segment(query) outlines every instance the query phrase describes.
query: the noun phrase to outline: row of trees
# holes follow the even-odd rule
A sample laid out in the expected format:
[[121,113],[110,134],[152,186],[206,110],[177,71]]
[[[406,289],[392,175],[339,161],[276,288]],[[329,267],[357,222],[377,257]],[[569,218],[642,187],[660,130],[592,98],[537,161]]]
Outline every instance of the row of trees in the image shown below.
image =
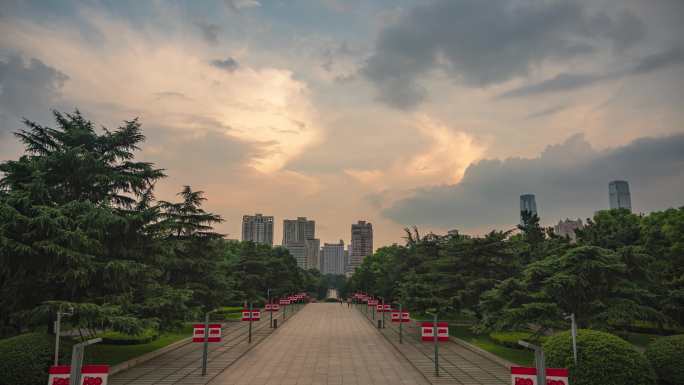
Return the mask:
[[657,328],[680,327],[684,324],[684,207],[638,216],[625,209],[599,211],[577,235],[577,242],[555,235],[552,229],[541,228],[537,216],[523,213],[523,220],[517,231],[493,231],[483,236],[475,237],[458,234],[443,236],[432,234],[421,236],[417,229],[407,230],[406,245],[385,247],[368,257],[350,280],[350,289],[365,291],[399,302],[419,312],[437,308],[442,313],[467,315],[476,319],[479,328],[524,330],[533,325],[545,330],[568,326],[564,317],[573,312],[581,327],[609,330],[623,330],[639,325],[652,325]]
[[134,156],[145,139],[138,120],[128,121],[115,130],[97,129],[77,111],[72,114],[55,113],[56,127],[47,127],[28,121],[16,135],[25,146],[25,154],[18,159],[0,163],[0,328],[0,335],[11,335],[19,332],[28,325],[50,323],[59,307],[73,307],[75,311],[72,321],[86,329],[108,327],[134,334],[146,327],[172,328],[204,311],[226,304],[263,300],[269,287],[274,297],[306,289],[317,292],[322,278],[314,273],[300,270],[287,250],[248,243],[224,240],[212,227],[223,219],[202,209],[204,194],[185,185],[174,202],[155,200],[154,185],[166,175],[152,163],[137,161]]

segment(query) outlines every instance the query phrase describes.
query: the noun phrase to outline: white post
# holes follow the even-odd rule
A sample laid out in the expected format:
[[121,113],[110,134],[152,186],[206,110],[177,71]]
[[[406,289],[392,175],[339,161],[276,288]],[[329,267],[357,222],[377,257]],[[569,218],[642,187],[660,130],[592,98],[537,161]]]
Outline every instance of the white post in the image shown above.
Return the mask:
[[57,319],[55,322],[55,332],[56,334],[55,339],[55,343],[54,364],[55,366],[59,365],[59,346],[60,342],[61,324],[61,317],[62,313],[58,309],[57,314]]
[[570,317],[571,319],[571,330],[572,338],[573,350],[574,362],[576,366],[578,361],[577,352],[577,327],[574,313],[572,313]]

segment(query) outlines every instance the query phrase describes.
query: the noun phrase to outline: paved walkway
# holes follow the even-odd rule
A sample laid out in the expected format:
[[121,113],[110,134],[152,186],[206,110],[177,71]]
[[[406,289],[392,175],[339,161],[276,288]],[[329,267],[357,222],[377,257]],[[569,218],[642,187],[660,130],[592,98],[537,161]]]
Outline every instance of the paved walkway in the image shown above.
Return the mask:
[[269,385],[273,384],[294,385],[312,385],[317,384],[340,385],[362,385],[427,384],[426,380],[408,361],[395,350],[393,346],[356,311],[345,304],[322,303],[307,305],[297,316],[295,321],[285,325],[214,379],[211,385]]

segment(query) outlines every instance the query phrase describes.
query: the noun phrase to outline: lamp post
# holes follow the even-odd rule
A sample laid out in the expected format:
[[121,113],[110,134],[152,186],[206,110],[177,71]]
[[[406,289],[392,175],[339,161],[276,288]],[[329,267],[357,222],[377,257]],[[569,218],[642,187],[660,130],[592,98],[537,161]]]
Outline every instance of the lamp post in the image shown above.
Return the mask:
[[271,302],[270,297],[270,293],[271,289],[269,287],[267,290],[267,302],[270,306],[271,304],[270,317],[270,328],[273,328],[273,311]]
[[69,312],[62,312],[62,306],[61,304],[57,312],[57,319],[55,322],[55,343],[54,364],[55,366],[59,365],[59,347],[60,343],[61,325],[61,320],[62,316],[71,316],[75,313],[73,307],[69,307]]
[[435,374],[439,378],[439,343],[437,323],[438,323],[438,313],[436,309],[435,309],[434,313],[430,312],[431,311],[426,311],[427,314],[433,314],[433,330],[434,352]]
[[535,356],[535,364],[537,372],[537,384],[546,384],[546,372],[544,352],[542,347],[520,340],[518,344],[529,349],[534,350]]
[[576,314],[572,313],[568,316],[564,318],[571,321],[571,331],[572,339],[573,353],[574,363],[576,366],[578,362],[577,349],[577,326],[576,322],[575,315]]
[[400,302],[399,307],[399,343],[402,344],[403,344],[403,336],[402,332],[403,316],[402,305]]

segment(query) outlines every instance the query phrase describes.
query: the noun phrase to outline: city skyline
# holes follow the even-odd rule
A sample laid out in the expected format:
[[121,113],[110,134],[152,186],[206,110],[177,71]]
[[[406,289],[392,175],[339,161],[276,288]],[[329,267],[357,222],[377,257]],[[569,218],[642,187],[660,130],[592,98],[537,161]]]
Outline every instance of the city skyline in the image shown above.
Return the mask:
[[[627,1],[583,0],[521,2],[461,0],[269,1],[208,0],[195,7],[186,2],[85,2],[66,0],[56,2],[4,1],[0,15],[0,160],[17,159],[23,149],[12,133],[22,127],[21,118],[52,126],[51,108],[66,112],[78,109],[97,127],[113,128],[138,117],[147,140],[140,145],[140,159],[168,171],[168,177],[154,186],[156,199],[171,201],[184,184],[205,192],[207,209],[227,219],[216,231],[240,239],[242,214],[260,212],[282,219],[295,214],[316,218],[319,240],[348,239],[348,225],[362,219],[374,223],[374,247],[403,242],[403,228],[417,225],[422,232],[444,233],[456,227],[463,234],[483,234],[493,229],[510,229],[520,221],[516,198],[523,192],[533,192],[548,226],[562,218],[586,218],[606,206],[606,184],[613,180],[629,180],[634,213],[684,206],[684,110],[684,2],[680,0]],[[283,238],[279,222],[273,232],[276,243]]]

